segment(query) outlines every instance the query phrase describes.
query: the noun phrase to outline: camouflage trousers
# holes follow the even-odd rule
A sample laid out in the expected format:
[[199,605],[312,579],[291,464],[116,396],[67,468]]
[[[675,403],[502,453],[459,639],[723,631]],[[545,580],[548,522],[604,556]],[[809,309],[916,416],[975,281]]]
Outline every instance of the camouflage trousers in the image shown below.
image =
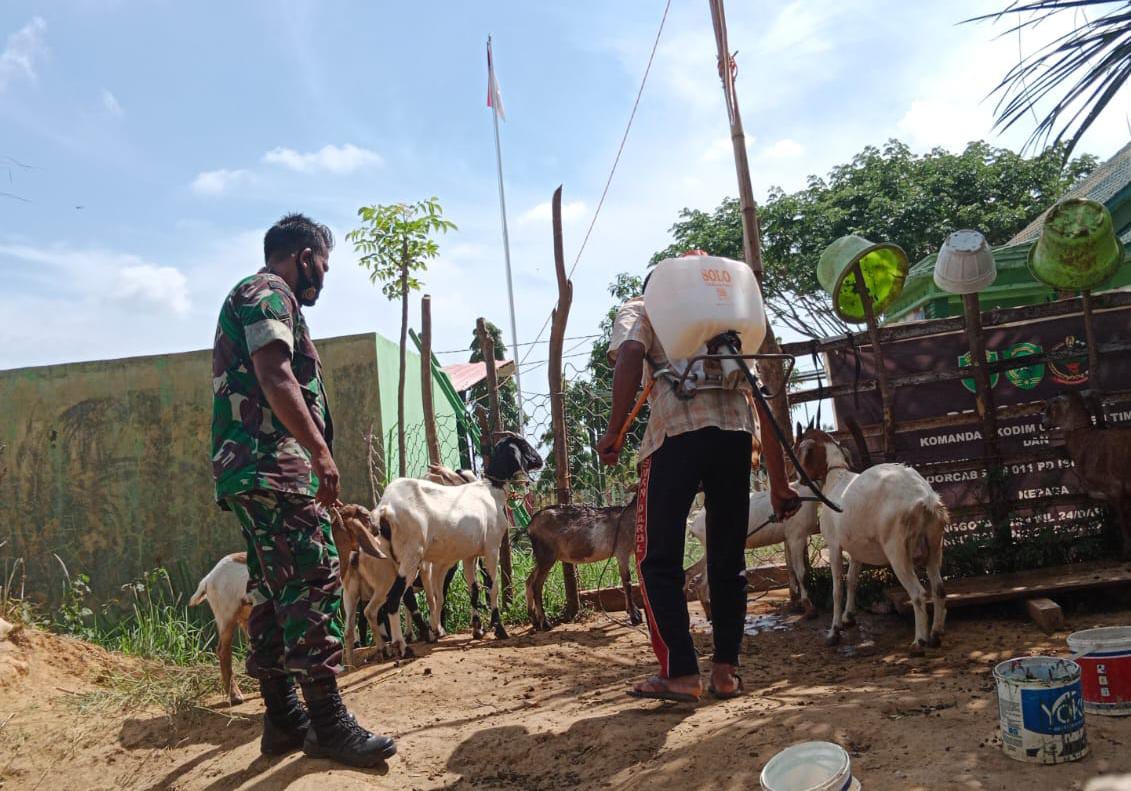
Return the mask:
[[341,673],[342,631],[336,617],[342,600],[338,554],[332,539],[328,512],[311,497],[268,490],[259,490],[230,496],[225,500],[239,519],[247,545],[249,579],[248,593],[253,605],[248,624],[251,645],[247,661],[247,673],[258,680],[292,674],[297,681]]

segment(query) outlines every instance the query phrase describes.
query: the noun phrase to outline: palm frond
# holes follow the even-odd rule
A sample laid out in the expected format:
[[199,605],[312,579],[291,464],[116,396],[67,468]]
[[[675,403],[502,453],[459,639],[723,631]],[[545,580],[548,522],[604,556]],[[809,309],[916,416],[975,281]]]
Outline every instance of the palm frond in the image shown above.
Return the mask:
[[1060,13],[1091,8],[1107,11],[1076,26],[1012,67],[990,94],[999,96],[995,111],[995,127],[1001,130],[1009,129],[1047,99],[1053,103],[1033,130],[1025,145],[1026,149],[1064,143],[1064,158],[1068,157],[1084,134],[1109,105],[1131,76],[1131,0],[1018,0],[995,13],[975,17],[964,22],[1000,20],[1007,15],[1026,16],[1001,35],[1009,35],[1033,28]]

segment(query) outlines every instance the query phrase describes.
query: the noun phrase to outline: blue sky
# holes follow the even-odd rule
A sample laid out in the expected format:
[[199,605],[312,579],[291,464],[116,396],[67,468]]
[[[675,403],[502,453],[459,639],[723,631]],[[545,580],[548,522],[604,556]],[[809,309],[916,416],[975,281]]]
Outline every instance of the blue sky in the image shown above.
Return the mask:
[[[344,238],[360,205],[438,196],[459,230],[441,240],[441,256],[424,280],[432,296],[437,349],[464,348],[479,314],[508,327],[490,112],[486,107],[485,38],[491,32],[507,116],[502,132],[520,342],[533,340],[555,300],[548,201],[556,185],[564,183],[566,257],[572,263],[613,160],[663,9],[663,1],[551,3],[221,2],[178,3],[162,0],[5,0],[0,12],[0,190],[20,198],[0,196],[0,267],[9,291],[0,332],[0,369],[209,347],[219,303],[234,281],[261,265],[261,234],[283,212],[300,209],[331,225],[340,237],[322,301],[307,316],[317,337],[374,330],[395,338],[400,312],[368,284]],[[954,24],[1000,3],[843,0],[732,3],[728,11],[756,194],[775,184],[793,190],[869,145],[897,136],[919,150],[981,138],[1017,147],[1029,129],[993,137],[987,91],[1021,51],[1030,51],[1058,30],[998,38],[1005,26]],[[675,0],[618,173],[577,272],[569,335],[589,334],[610,304],[604,286],[620,271],[641,271],[683,206],[710,208],[736,188],[706,2]],[[1104,158],[1127,141],[1131,101],[1126,90],[1081,147]],[[545,391],[544,376],[531,371],[527,389]]]

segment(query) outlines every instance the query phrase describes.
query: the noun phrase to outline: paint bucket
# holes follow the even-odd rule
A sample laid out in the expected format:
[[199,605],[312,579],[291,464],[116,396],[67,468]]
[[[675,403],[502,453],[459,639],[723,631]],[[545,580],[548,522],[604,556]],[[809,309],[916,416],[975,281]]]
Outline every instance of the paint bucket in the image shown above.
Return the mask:
[[1073,633],[1067,639],[1068,645],[1081,669],[1084,708],[1086,713],[1113,716],[1131,716],[1131,626],[1117,626],[1084,630]]
[[860,783],[852,777],[850,756],[838,745],[828,742],[813,741],[796,744],[777,753],[764,767],[760,776],[760,784],[763,791],[860,791]]
[[1043,656],[1015,658],[998,664],[993,672],[996,683],[1003,750],[1009,757],[1022,761],[1047,764],[1057,764],[1076,760],[1086,755],[1088,749],[1085,732],[1080,667],[1072,660]]

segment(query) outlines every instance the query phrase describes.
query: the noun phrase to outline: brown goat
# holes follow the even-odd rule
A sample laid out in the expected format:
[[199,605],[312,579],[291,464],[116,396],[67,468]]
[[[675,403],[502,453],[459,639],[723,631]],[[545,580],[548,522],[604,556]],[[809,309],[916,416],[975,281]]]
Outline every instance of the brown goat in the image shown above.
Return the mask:
[[545,616],[542,595],[544,582],[555,562],[578,563],[599,562],[616,556],[625,597],[626,610],[633,625],[643,622],[641,614],[633,602],[629,563],[635,548],[635,520],[637,499],[635,495],[628,505],[598,508],[582,506],[555,506],[542,509],[533,516],[528,528],[536,566],[526,580],[527,611],[535,629],[548,629],[550,625]]
[[1057,428],[1062,429],[1067,450],[1078,476],[1091,497],[1107,502],[1112,508],[1121,529],[1123,557],[1131,561],[1131,428],[1094,428],[1086,402],[1078,392],[1067,392],[1049,400],[1044,409],[1042,428],[1049,429]]

